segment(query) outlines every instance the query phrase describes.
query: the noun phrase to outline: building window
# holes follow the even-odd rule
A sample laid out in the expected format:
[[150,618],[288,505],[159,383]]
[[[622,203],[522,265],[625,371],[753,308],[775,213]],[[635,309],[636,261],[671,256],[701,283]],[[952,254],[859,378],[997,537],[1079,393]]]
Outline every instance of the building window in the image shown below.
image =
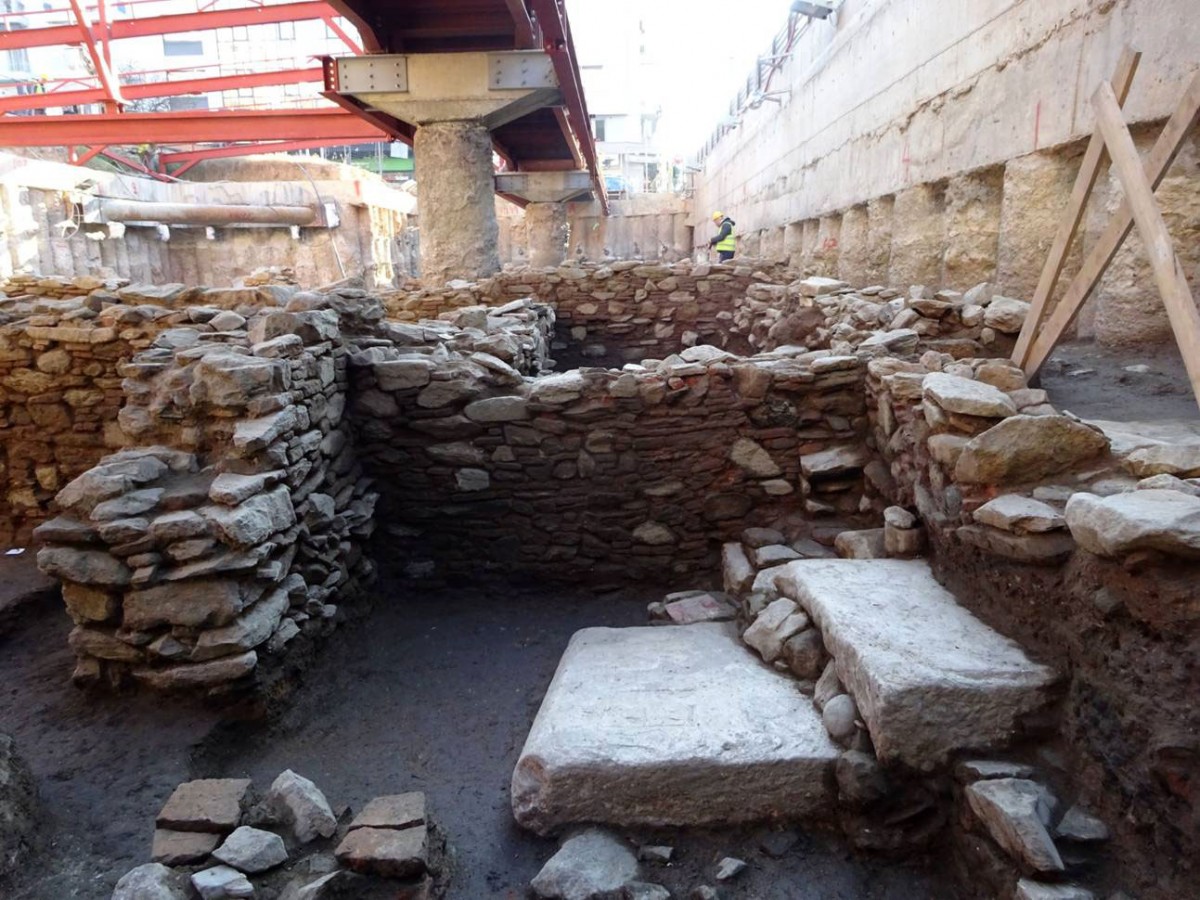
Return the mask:
[[194,96],[180,96],[168,98],[168,105],[170,110],[175,111],[200,110],[205,110],[209,108],[209,100],[207,96],[201,95]]
[[605,141],[605,128],[606,120],[601,117],[593,117],[593,131],[595,140],[600,141]]
[[164,55],[169,57],[190,56],[201,56],[204,52],[203,40],[180,40],[163,37],[163,47]]
[[283,40],[291,40],[295,39],[295,22],[282,22],[278,24],[278,37]]

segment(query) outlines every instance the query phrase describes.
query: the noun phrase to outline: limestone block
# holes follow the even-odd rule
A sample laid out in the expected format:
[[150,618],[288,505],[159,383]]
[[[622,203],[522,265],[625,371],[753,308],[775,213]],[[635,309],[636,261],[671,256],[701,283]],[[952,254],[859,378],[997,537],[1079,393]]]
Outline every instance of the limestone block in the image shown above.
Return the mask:
[[740,543],[730,542],[722,545],[722,565],[724,589],[728,594],[739,595],[749,588],[755,577],[756,573]]
[[995,296],[984,312],[984,325],[1002,334],[1016,335],[1021,331],[1030,308],[1030,304],[1024,301],[1004,296]]
[[364,827],[350,830],[334,851],[338,861],[354,872],[386,878],[413,878],[425,872],[427,867],[428,841],[427,828],[422,824],[400,830],[388,828]]
[[602,896],[626,896],[621,892],[638,877],[638,861],[631,848],[618,837],[597,829],[590,829],[568,839],[535,877],[530,886],[537,897],[558,900],[589,900]]
[[245,873],[254,874],[266,871],[285,862],[289,858],[282,838],[273,833],[248,826],[241,826],[233,831],[213,854],[214,858]]
[[190,894],[187,875],[173,870],[162,864],[156,862],[139,866],[125,874],[116,884],[111,900],[188,900]]
[[123,620],[126,627],[138,630],[146,630],[163,625],[180,625],[190,627],[200,627],[227,624],[262,594],[262,588],[232,579],[211,578],[157,585],[127,592],[123,606]]
[[233,507],[213,506],[202,507],[200,514],[214,525],[223,540],[238,547],[249,547],[263,542],[274,533],[288,528],[295,523],[295,513],[288,488],[282,485],[253,497]]
[[[513,775],[512,796],[514,814],[521,825],[543,833],[576,822],[658,826],[722,824],[753,821],[786,809],[790,816],[814,815],[828,809],[832,799],[832,770],[837,753],[810,702],[796,690],[791,677],[756,662],[739,641],[732,624],[699,624],[683,628],[588,628],[573,636],[532,728]],[[651,694],[643,689],[648,683],[657,686]]]
[[1102,556],[1117,556],[1139,549],[1152,549],[1187,558],[1200,558],[1200,498],[1176,491],[1150,489],[1104,497],[1084,492],[1072,494],[1067,503],[1065,517],[1072,535],[1081,547]]
[[191,655],[192,661],[200,661],[229,655],[252,649],[263,643],[271,636],[290,604],[286,590],[279,589],[269,593],[227,625],[202,631]]
[[1042,501],[1016,494],[1006,494],[992,500],[975,510],[972,516],[977,522],[1007,531],[1021,533],[1052,531],[1065,527],[1065,520],[1057,510]]
[[1017,407],[1008,395],[990,384],[944,373],[932,373],[926,376],[922,384],[923,396],[934,401],[946,411],[959,414],[985,417],[1003,418],[1017,414]]
[[1042,481],[1067,471],[1099,456],[1108,449],[1109,442],[1103,433],[1068,417],[1057,415],[1036,416],[1018,415],[1006,419],[971,439],[962,450],[954,469],[955,481],[971,484],[998,484]]
[[324,795],[312,781],[286,769],[273,782],[265,799],[266,804],[292,829],[299,843],[306,844],[319,837],[331,837],[336,829],[337,822]]
[[132,572],[124,563],[103,551],[58,547],[45,547],[38,551],[37,559],[39,568],[48,575],[67,581],[90,585],[114,587],[122,587],[130,583]]
[[785,598],[780,598],[768,605],[743,634],[744,642],[757,651],[766,662],[773,662],[782,655],[783,645],[790,638],[807,628],[809,624],[808,616],[796,606],[794,602]]
[[403,829],[424,823],[426,819],[426,801],[425,794],[420,792],[411,792],[403,794],[378,797],[370,801],[355,817],[349,827],[349,831],[361,827]]
[[207,662],[179,664],[161,668],[138,667],[132,670],[133,678],[155,690],[168,691],[201,689],[225,684],[248,676],[256,667],[258,659],[254,650],[244,654],[224,657]]
[[974,782],[964,790],[971,809],[979,818],[991,836],[1026,872],[1039,873],[1062,872],[1065,867],[1052,839],[1046,829],[1049,813],[1046,789],[1034,782],[1023,779],[994,779]]
[[154,862],[170,866],[177,866],[203,862],[221,842],[221,835],[217,833],[195,833],[156,828],[152,842],[151,857]]
[[854,697],[881,760],[898,760],[922,770],[936,765],[958,749],[984,746],[1009,740],[1019,716],[1042,706],[1047,701],[1046,690],[1056,677],[1050,669],[1030,662],[1018,645],[991,630],[959,605],[951,594],[938,584],[925,562],[914,560],[807,560],[783,566],[775,581],[784,595],[797,601],[812,617],[836,665],[837,676]]
[[769,452],[756,442],[747,438],[739,438],[732,445],[729,452],[729,459],[753,477],[766,478],[771,478],[781,475],[782,471],[778,465],[772,458]]
[[202,900],[234,900],[234,898],[254,898],[254,887],[244,874],[229,866],[216,866],[192,874],[191,881],[193,887]]
[[1123,467],[1132,474],[1142,478],[1164,474],[1187,478],[1200,476],[1200,443],[1173,443],[1169,444],[1155,444],[1137,449],[1130,453],[1122,462]]

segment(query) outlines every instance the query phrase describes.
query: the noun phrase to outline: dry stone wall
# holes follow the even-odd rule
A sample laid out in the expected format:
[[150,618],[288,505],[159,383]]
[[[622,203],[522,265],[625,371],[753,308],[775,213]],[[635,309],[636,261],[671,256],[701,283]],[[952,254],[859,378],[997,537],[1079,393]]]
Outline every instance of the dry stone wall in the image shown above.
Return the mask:
[[41,279],[40,295],[32,295],[11,282],[5,286],[10,299],[0,300],[0,432],[3,436],[3,456],[0,460],[0,544],[25,545],[33,527],[45,519],[54,494],[105,454],[126,442],[115,422],[124,401],[119,364],[150,344],[157,334],[169,326],[173,313],[170,309],[136,304],[104,307],[104,296],[115,298],[108,283],[90,277],[71,280]]
[[[340,603],[353,599],[370,580],[374,568],[362,549],[374,526],[375,495],[359,467],[345,420],[346,352],[330,297],[296,294],[288,311],[268,310],[248,320],[235,311],[193,306],[183,311],[187,325],[162,332],[152,346],[120,366],[127,403],[118,417],[122,429],[137,446],[113,454],[66,486],[56,497],[62,514],[37,528],[40,567],[63,580],[66,605],[76,624],[70,640],[79,660],[76,680],[120,684],[131,679],[157,689],[193,688],[221,692],[230,684],[244,685],[263,661],[280,661],[293,638],[318,636],[331,630]],[[332,297],[334,305],[362,299]]]
[[[1196,658],[1200,635],[1195,587],[1200,571],[1200,433],[1083,422],[1058,410],[1005,359],[956,359],[928,351],[917,360],[881,359],[868,363],[869,438],[884,462],[867,469],[878,491],[918,513],[928,532],[935,571],[969,610],[1067,673],[1057,764],[1059,779],[1072,781],[1077,800],[1115,825],[1111,853],[1147,897],[1184,895],[1195,878],[1195,867],[1176,863],[1194,856],[1194,771],[1200,759],[1190,734],[1199,726],[1194,700],[1200,685],[1188,661]],[[1004,868],[980,843],[964,839],[957,848],[966,867],[979,873]],[[1169,866],[1157,851],[1172,846]]]
[[460,572],[484,566],[558,577],[622,581],[702,572],[712,566],[722,537],[743,527],[745,522],[787,511],[856,514],[871,507],[863,492],[863,367],[857,358],[818,353],[740,358],[710,346],[696,346],[653,366],[627,365],[624,370],[584,369],[527,381],[487,360],[485,377],[476,380],[409,354],[354,356],[352,417],[360,431],[359,450],[382,490],[384,517],[412,537],[414,552]]

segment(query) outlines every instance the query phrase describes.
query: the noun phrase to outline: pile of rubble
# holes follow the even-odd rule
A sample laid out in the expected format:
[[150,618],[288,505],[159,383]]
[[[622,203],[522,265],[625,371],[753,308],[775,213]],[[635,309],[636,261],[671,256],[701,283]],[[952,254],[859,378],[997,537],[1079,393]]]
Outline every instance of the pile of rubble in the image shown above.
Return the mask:
[[205,779],[183,783],[175,789],[157,816],[151,853],[153,861],[129,871],[116,885],[112,900],[221,900],[269,895],[284,900],[330,900],[335,897],[431,900],[444,890],[444,840],[428,818],[424,793],[410,793],[374,798],[355,816],[347,808],[336,815],[321,790],[309,780],[287,769],[277,777],[263,797],[256,797],[250,779]]

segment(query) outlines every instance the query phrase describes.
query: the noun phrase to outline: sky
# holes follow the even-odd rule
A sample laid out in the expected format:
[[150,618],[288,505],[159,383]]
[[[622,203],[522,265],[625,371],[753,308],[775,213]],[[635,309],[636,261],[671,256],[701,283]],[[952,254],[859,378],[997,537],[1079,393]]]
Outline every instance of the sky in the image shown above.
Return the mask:
[[662,105],[657,142],[664,155],[691,157],[708,138],[746,78],[751,74],[756,58],[768,50],[772,37],[786,25],[791,0],[567,0],[568,15],[581,64],[619,62],[625,56],[620,49],[644,45],[647,64],[630,89],[631,93],[643,93],[650,106]]

